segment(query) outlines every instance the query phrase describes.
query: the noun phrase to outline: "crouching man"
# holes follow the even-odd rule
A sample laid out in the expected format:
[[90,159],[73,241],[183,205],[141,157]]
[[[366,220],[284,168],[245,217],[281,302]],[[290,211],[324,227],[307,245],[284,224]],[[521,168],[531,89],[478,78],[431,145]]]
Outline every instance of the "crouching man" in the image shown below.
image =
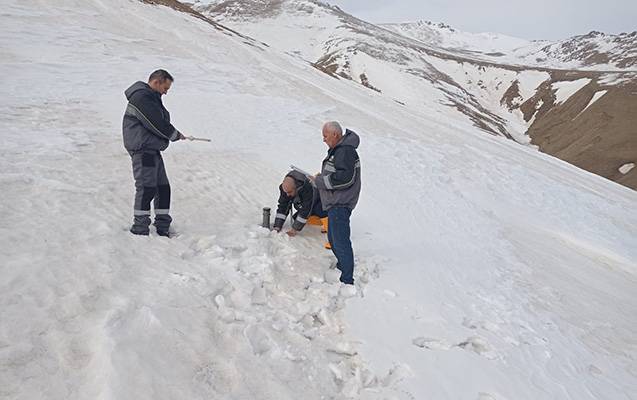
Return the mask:
[[280,232],[289,213],[295,209],[297,210],[292,217],[293,221],[292,226],[286,233],[290,236],[294,236],[302,230],[310,217],[315,216],[322,219],[326,225],[327,214],[323,209],[318,191],[309,178],[300,172],[296,171],[290,171],[285,177],[279,188],[280,194],[273,230]]

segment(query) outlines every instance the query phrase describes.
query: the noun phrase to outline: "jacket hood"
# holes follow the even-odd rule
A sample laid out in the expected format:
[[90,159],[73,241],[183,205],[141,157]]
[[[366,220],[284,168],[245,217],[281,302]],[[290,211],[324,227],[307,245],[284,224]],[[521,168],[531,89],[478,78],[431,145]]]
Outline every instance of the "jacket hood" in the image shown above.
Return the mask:
[[289,172],[286,176],[292,177],[297,183],[297,187],[303,186],[308,179],[305,175],[298,171],[294,170]]
[[348,129],[347,128],[345,134],[339,143],[334,147],[343,146],[351,146],[357,149],[360,143],[360,138],[355,132]]
[[133,84],[127,89],[126,89],[124,93],[128,101],[131,97],[135,92],[142,90],[150,91],[152,93],[153,91],[150,86],[146,83],[141,81],[138,81]]

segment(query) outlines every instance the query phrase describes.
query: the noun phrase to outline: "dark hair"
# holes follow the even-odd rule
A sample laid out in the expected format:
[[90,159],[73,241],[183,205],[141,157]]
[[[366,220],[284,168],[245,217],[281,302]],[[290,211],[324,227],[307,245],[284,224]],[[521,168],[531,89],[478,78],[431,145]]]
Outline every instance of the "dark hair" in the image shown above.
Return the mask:
[[160,81],[161,82],[163,82],[168,79],[172,82],[174,82],[174,78],[167,71],[162,69],[158,69],[150,74],[148,81],[149,82],[156,79]]

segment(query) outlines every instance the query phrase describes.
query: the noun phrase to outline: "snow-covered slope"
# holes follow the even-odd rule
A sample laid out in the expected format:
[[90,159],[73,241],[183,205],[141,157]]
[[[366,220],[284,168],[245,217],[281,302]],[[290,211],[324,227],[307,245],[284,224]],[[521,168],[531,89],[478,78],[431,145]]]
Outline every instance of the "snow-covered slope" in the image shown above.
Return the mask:
[[[511,141],[480,134],[475,125],[444,104],[430,101],[428,113],[417,112],[350,81],[333,79],[294,57],[288,57],[191,15],[127,0],[62,0],[51,2],[29,0],[5,4],[0,19],[0,73],[4,78],[0,100],[2,140],[0,174],[3,189],[0,261],[0,395],[9,399],[389,399],[630,399],[637,388],[636,351],[637,193]],[[323,121],[336,118],[360,134],[364,189],[352,221],[358,295],[348,299],[334,281],[330,254],[322,249],[323,236],[310,226],[294,240],[259,228],[261,207],[274,205],[278,184],[290,163],[316,170],[326,150],[319,131]],[[213,138],[213,143],[174,143],[164,155],[173,189],[173,216],[179,237],[132,237],[127,231],[131,215],[133,185],[129,158],[122,148],[120,126],[125,103],[122,90],[157,67],[167,68],[177,78],[165,101],[176,126],[186,133]]]
[[[637,171],[624,175],[618,172],[622,165],[637,161],[637,138],[631,133],[637,114],[631,111],[637,104],[634,94],[637,84],[637,73],[629,69],[614,73],[593,70],[617,70],[594,56],[590,43],[615,42],[609,37],[596,38],[574,37],[559,53],[551,43],[530,42],[495,34],[472,34],[459,32],[445,25],[426,23],[377,26],[358,19],[329,4],[315,0],[280,0],[267,2],[254,0],[225,0],[195,4],[195,8],[211,18],[252,36],[291,56],[300,58],[333,77],[352,80],[418,113],[428,114],[441,103],[456,110],[477,127],[490,134],[503,136],[525,145],[531,143],[541,150],[587,170],[637,189]],[[623,61],[629,62],[636,47],[628,40],[616,45],[612,54],[624,57]],[[571,85],[572,81],[590,83],[567,96],[556,102],[557,88]],[[604,89],[609,95],[596,109],[585,108],[595,93]],[[550,60],[536,60],[542,48],[552,54]],[[584,69],[595,58],[599,62]],[[583,68],[577,70],[547,68]],[[583,115],[574,123],[576,115]],[[631,35],[619,35],[628,39]]]
[[[229,0],[196,7],[199,11],[240,31],[245,32],[279,50],[307,61],[332,76],[352,80],[420,113],[434,104],[446,104],[460,111],[466,119],[491,133],[517,139],[524,143],[529,141],[524,135],[526,128],[519,130],[517,125],[508,126],[508,120],[521,121],[520,115],[509,117],[514,111],[501,107],[498,99],[486,105],[478,99],[479,95],[455,81],[441,66],[444,61],[465,62],[454,53],[394,33],[346,14],[338,8],[316,0],[286,0],[267,2],[248,0]],[[516,79],[517,71],[497,68],[491,76],[497,80],[493,85],[501,89],[502,93]],[[499,77],[500,72],[506,73],[503,78]]]

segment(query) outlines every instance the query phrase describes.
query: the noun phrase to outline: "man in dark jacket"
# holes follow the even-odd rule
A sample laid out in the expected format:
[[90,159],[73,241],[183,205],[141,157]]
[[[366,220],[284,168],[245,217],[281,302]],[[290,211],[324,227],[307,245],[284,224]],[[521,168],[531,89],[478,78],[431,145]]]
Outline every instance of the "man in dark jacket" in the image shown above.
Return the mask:
[[278,232],[280,232],[286,219],[292,208],[298,210],[293,215],[293,219],[292,228],[286,232],[290,236],[294,236],[303,229],[309,217],[314,215],[320,218],[327,218],[327,213],[323,210],[318,191],[307,176],[300,172],[292,170],[288,173],[279,187],[280,195],[278,202],[278,206],[273,229]]
[[167,93],[174,79],[166,70],[156,70],[150,76],[147,83],[139,81],[135,83],[125,91],[128,104],[123,119],[123,137],[124,145],[132,159],[132,166],[136,189],[134,205],[134,220],[130,232],[137,235],[149,235],[149,228],[151,221],[150,203],[154,200],[155,220],[154,224],[159,236],[169,236],[169,227],[172,220],[169,214],[171,192],[162,157],[160,152],[167,148],[170,141],[175,141],[186,138],[170,124],[170,115],[163,105],[161,96]]
[[337,267],[341,272],[340,281],[346,284],[353,284],[354,257],[350,237],[350,216],[358,201],[361,188],[361,170],[360,161],[357,151],[360,141],[359,136],[351,130],[346,130],[344,135],[339,122],[326,122],[322,128],[323,139],[329,148],[327,156],[323,161],[321,173],[314,177],[315,184],[319,191],[322,204],[328,215],[328,238],[333,252],[337,259]]

